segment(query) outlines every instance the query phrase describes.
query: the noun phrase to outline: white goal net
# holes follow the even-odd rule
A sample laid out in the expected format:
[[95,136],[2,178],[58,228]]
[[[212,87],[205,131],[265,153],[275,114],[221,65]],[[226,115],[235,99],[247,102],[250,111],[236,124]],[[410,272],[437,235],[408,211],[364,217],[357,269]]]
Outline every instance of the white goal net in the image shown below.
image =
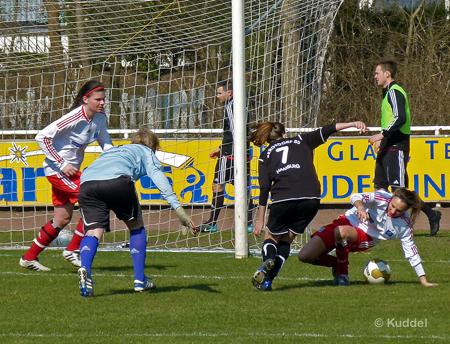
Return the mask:
[[[33,139],[37,132],[67,112],[79,88],[89,79],[99,79],[106,87],[106,113],[109,118],[109,130],[115,144],[126,143],[134,129],[147,128],[157,133],[162,142],[160,155],[165,171],[182,203],[197,225],[209,219],[215,161],[209,158],[209,153],[220,145],[224,110],[215,97],[217,82],[232,79],[232,48],[231,2],[200,0],[150,1],[146,0],[111,1],[57,0],[0,0],[0,140],[1,149],[0,172],[0,248],[28,247],[40,229],[53,215],[50,185],[45,178],[42,167],[44,157]],[[343,0],[246,0],[245,5],[245,54],[247,107],[252,124],[267,120],[283,122],[289,128],[315,128],[320,99],[324,61],[335,15]],[[150,249],[209,249],[234,250],[234,194],[245,190],[235,190],[231,184],[225,187],[225,204],[219,215],[216,233],[201,233],[196,237],[182,236],[175,213],[171,211],[150,179],[144,177],[137,185],[144,212]],[[112,231],[105,236],[103,247],[110,248],[126,245],[129,235],[123,224],[112,216],[111,223]],[[249,185],[254,204],[258,203],[257,160],[259,149],[253,149]],[[94,144],[86,152],[84,168],[100,153]],[[249,234],[249,250],[259,250],[259,239]],[[73,231],[79,218],[77,210],[67,228]]]

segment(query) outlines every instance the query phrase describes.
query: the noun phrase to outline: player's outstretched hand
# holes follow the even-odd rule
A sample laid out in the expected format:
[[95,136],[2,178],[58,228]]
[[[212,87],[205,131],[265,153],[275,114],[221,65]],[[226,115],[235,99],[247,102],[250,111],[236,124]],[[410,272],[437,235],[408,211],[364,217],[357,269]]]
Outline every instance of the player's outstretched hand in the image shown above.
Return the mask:
[[427,282],[426,284],[422,284],[427,287],[434,286],[438,286],[438,283]]
[[180,207],[176,209],[176,213],[182,226],[182,233],[183,235],[187,235],[187,230],[188,228],[195,237],[197,233],[197,232],[196,228],[191,218],[186,214],[185,210],[181,207]]
[[367,127],[365,123],[361,121],[356,121],[354,124],[355,128],[359,129],[359,133],[360,135],[365,133],[367,129]]
[[437,285],[439,284],[435,283],[428,282],[425,276],[426,275],[424,275],[420,277],[420,281],[422,285],[427,287],[434,286],[439,286]]

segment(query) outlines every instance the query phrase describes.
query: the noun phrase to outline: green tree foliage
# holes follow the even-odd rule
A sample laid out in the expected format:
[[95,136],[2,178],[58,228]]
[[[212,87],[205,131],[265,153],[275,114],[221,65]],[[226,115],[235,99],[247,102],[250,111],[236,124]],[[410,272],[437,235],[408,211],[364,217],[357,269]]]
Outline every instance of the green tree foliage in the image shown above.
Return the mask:
[[333,121],[363,120],[370,126],[380,126],[381,90],[377,88],[373,78],[376,60],[382,57],[391,57],[397,61],[399,70],[395,79],[406,91],[410,102],[413,125],[449,125],[448,114],[450,110],[450,93],[449,89],[450,71],[450,21],[443,5],[429,4],[424,0],[416,7],[411,9],[403,8],[395,4],[390,7],[379,9],[359,8],[357,0],[346,0],[337,14],[334,31],[331,38],[326,61],[322,100],[318,123],[323,124]]

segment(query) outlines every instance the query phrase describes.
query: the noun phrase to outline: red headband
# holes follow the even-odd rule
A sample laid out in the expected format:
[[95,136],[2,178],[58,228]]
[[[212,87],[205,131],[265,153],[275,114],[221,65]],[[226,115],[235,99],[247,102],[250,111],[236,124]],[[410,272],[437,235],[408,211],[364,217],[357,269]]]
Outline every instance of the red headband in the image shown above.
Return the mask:
[[93,89],[84,95],[86,97],[92,93],[100,90],[104,90],[104,87],[102,86],[98,86],[100,87],[97,87]]

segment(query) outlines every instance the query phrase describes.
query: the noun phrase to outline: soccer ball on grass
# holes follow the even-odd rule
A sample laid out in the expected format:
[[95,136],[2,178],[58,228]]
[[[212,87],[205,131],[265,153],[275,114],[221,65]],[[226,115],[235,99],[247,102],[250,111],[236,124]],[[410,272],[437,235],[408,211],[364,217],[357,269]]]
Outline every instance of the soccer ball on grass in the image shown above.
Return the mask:
[[363,270],[363,275],[366,281],[370,284],[385,284],[389,279],[391,274],[391,270],[388,264],[384,260],[380,259],[372,259],[366,264]]

